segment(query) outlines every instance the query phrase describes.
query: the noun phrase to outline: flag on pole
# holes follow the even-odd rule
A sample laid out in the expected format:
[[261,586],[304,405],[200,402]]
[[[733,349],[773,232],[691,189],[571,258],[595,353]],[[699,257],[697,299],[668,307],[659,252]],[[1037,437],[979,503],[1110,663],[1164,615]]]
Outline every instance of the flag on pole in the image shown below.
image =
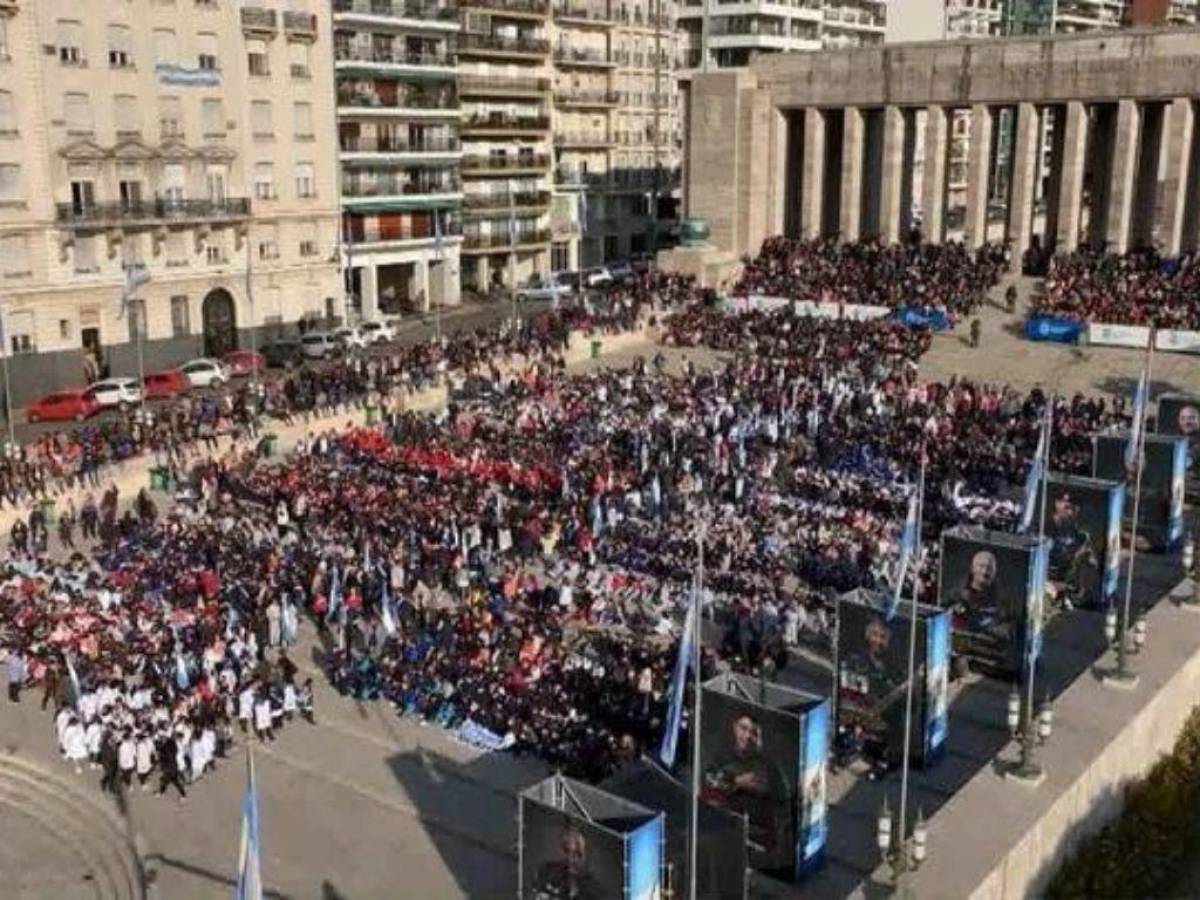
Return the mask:
[[676,754],[687,675],[694,653],[695,632],[698,623],[697,610],[700,592],[693,586],[691,602],[686,616],[681,636],[678,654],[670,688],[670,697],[659,754],[659,759],[667,768],[673,767]]
[[1046,414],[1044,418],[1037,448],[1026,480],[1022,514],[1017,533],[1026,533],[1031,526],[1036,508],[1040,484],[1048,468],[1048,439],[1050,408],[1047,400]]
[[73,664],[70,652],[64,652],[64,658],[72,694],[72,705],[77,705],[81,697],[82,693],[80,682],[75,668]]
[[129,309],[129,304],[136,296],[137,289],[151,280],[147,267],[139,261],[125,263],[124,270],[124,280],[120,316],[123,317]]
[[255,774],[252,752],[247,749],[248,770],[248,783],[242,806],[242,822],[238,866],[238,879],[233,900],[262,900],[263,894],[261,877],[259,819]]
[[[1133,418],[1129,433],[1129,439],[1126,447],[1125,460],[1126,469],[1130,472],[1134,471],[1141,440],[1141,432],[1144,426],[1145,410],[1148,394],[1148,374],[1149,370],[1148,365],[1143,367],[1135,393],[1134,398]],[[1152,329],[1150,340],[1151,354],[1153,349],[1154,336]]]
[[898,562],[893,595],[885,610],[885,617],[889,621],[893,618],[898,607],[906,573],[917,541],[917,532],[920,509],[920,500],[919,491],[914,487],[910,493],[905,521],[902,529]]
[[386,632],[390,636],[394,636],[396,629],[396,625],[391,610],[391,600],[389,590],[389,576],[384,572],[382,580],[381,605],[381,614],[382,624]]
[[331,618],[337,611],[341,604],[341,595],[342,591],[340,567],[335,565],[331,574],[328,602],[328,614],[327,618]]

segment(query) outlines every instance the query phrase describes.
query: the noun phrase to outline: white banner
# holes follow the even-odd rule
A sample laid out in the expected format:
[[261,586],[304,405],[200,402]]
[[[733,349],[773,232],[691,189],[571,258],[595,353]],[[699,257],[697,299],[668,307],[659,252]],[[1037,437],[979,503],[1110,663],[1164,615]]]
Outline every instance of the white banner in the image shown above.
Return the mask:
[[1156,336],[1156,349],[1169,352],[1200,354],[1200,332],[1192,331],[1168,330],[1159,330]]
[[1087,344],[1092,345],[1138,348],[1144,348],[1148,345],[1150,330],[1147,326],[1141,326],[1089,323],[1087,329]]

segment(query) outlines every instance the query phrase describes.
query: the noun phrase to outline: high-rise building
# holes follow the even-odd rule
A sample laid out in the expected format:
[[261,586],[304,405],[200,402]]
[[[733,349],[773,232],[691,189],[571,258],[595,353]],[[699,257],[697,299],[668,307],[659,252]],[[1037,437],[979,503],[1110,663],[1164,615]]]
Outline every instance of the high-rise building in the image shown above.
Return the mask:
[[356,313],[366,319],[458,303],[463,188],[461,176],[460,106],[455,49],[460,28],[460,12],[454,0],[333,0],[334,47],[342,208],[346,249],[344,260]]
[[[137,374],[139,355],[148,369],[202,355],[218,355],[304,317],[330,319],[343,314],[337,257],[336,160],[326,136],[334,127],[330,18],[325,0],[291,4],[287,11],[215,0],[125,0],[119,3],[83,4],[66,0],[3,0],[0,4],[0,312],[5,352],[22,358],[10,368],[17,403],[36,392],[83,382],[85,353],[116,374]],[[131,305],[122,302],[126,271],[148,274]]]

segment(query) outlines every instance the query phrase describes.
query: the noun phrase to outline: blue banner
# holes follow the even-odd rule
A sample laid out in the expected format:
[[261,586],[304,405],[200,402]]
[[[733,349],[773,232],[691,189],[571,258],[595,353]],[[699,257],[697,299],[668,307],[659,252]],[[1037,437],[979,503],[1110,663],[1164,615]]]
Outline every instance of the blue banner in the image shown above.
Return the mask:
[[1126,494],[1125,483],[1117,483],[1110,490],[1108,500],[1108,514],[1103,582],[1104,609],[1108,607],[1117,593],[1119,582],[1121,532]]
[[694,595],[685,620],[680,641],[679,650],[670,690],[670,696],[662,741],[659,752],[659,759],[668,769],[673,767],[675,759],[681,719],[687,673],[694,653],[693,639],[695,631],[696,599]]
[[1168,551],[1175,552],[1181,548],[1183,537],[1183,513],[1185,493],[1185,479],[1188,466],[1188,439],[1180,436],[1174,443],[1173,463],[1172,467],[1168,525]]
[[929,765],[943,750],[948,733],[948,691],[951,641],[950,634],[951,616],[947,610],[929,615],[926,625],[926,647],[925,680],[926,700],[924,765]]
[[800,794],[799,814],[801,819],[797,824],[796,872],[797,878],[813,869],[821,860],[828,834],[827,817],[827,766],[830,737],[830,701],[826,699],[806,709],[801,719]]
[[1077,343],[1084,327],[1082,322],[1046,316],[1031,316],[1025,322],[1025,335],[1028,340],[1065,343]]
[[1044,602],[1049,560],[1049,541],[1041,538],[1031,548],[1026,607],[1025,649],[1025,665],[1022,670],[1022,683],[1027,678],[1030,670],[1035,667],[1042,650],[1044,610]]
[[896,319],[903,324],[912,327],[922,327],[937,331],[946,330],[951,326],[948,317],[944,311],[914,307],[901,307],[896,314]]
[[661,813],[643,825],[627,837],[627,864],[628,880],[625,896],[634,900],[659,900],[661,895],[662,863],[662,851],[664,836],[664,817]]
[[221,76],[219,71],[211,69],[188,68],[176,65],[166,64],[157,64],[156,69],[156,74],[160,83],[164,84],[194,87],[212,87],[219,86],[221,82]]

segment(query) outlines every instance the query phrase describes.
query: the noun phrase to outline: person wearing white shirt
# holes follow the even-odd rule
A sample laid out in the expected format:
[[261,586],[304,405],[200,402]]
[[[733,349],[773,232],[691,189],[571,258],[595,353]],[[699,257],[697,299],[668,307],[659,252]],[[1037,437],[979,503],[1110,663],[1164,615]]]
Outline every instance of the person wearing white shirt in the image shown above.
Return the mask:
[[139,783],[143,792],[147,790],[147,782],[153,766],[154,758],[154,746],[153,742],[148,734],[144,734],[136,741],[136,762],[135,767]]
[[66,759],[73,764],[76,774],[82,774],[82,764],[88,757],[84,726],[72,715],[63,733],[63,748]]
[[272,710],[269,698],[264,694],[259,697],[254,703],[254,723],[256,733],[261,741],[274,741]]
[[103,742],[104,728],[98,719],[93,719],[85,728],[85,741],[90,761],[90,768],[99,769],[99,759]]
[[252,686],[246,685],[240,692],[238,696],[238,718],[241,729],[243,733],[247,732],[252,718],[254,714],[254,692]]
[[136,744],[131,734],[127,731],[123,734],[118,746],[118,763],[122,781],[127,789],[132,783],[132,778],[136,765]]

